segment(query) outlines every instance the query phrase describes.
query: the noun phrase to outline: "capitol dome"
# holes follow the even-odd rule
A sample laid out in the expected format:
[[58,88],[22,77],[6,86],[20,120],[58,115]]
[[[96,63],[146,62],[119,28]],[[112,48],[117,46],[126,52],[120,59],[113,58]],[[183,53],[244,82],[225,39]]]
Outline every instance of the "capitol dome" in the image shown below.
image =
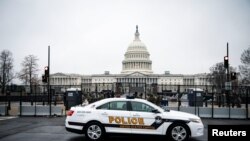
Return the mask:
[[132,43],[130,43],[124,56],[124,59],[122,63],[123,68],[121,73],[129,74],[135,72],[140,72],[145,74],[149,74],[153,73],[152,70],[152,62],[149,57],[150,57],[150,55],[144,43],[140,41],[139,35],[138,26],[136,26],[135,38]]

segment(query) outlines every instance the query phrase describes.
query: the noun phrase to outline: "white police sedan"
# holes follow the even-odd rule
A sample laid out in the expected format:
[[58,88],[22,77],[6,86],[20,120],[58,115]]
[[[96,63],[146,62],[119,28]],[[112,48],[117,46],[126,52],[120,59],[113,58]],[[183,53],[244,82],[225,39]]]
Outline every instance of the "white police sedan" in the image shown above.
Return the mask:
[[170,110],[165,110],[150,102],[146,100],[141,99],[127,98],[108,98],[96,102],[83,107],[79,106],[71,108],[67,113],[67,117],[65,122],[66,130],[72,132],[85,134],[85,137],[90,140],[96,141],[104,138],[106,134],[111,133],[137,134],[160,135],[164,135],[171,140],[177,141],[181,141],[188,140],[189,137],[197,137],[203,135],[204,126],[201,120],[198,116],[192,114]]

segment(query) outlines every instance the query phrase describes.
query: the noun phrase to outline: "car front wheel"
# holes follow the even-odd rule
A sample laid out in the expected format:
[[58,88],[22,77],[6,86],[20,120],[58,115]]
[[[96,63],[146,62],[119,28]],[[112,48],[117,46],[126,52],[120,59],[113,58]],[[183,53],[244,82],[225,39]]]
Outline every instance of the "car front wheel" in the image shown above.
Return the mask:
[[97,141],[101,141],[99,140],[103,139],[105,132],[101,124],[97,122],[94,122],[87,124],[85,130],[85,136],[88,140]]
[[175,141],[184,141],[188,140],[189,136],[188,128],[185,124],[179,123],[173,123],[175,124],[171,125],[169,130],[168,131],[167,135],[170,140]]

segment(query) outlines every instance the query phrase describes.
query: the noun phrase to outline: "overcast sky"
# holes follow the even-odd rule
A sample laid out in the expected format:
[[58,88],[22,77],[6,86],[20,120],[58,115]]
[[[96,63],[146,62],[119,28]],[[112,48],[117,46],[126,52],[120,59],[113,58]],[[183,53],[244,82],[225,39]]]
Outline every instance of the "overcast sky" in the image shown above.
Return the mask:
[[39,58],[40,76],[43,72],[43,68],[47,65],[47,51],[49,44],[51,48],[51,73],[61,72],[65,73],[90,74],[101,74],[105,71],[109,71],[113,74],[119,74],[122,69],[122,61],[129,44],[133,41],[136,25],[139,25],[140,38],[147,47],[152,61],[152,68],[154,73],[161,74],[167,70],[174,74],[192,74],[209,72],[210,67],[219,62],[223,62],[223,58],[226,54],[226,45],[229,41],[229,55],[230,63],[233,67],[237,67],[241,64],[240,57],[243,51],[250,47],[250,0],[87,0],[0,0],[0,51],[7,49],[13,53],[14,63],[14,71],[17,72],[21,70],[21,63],[25,56],[32,54]]

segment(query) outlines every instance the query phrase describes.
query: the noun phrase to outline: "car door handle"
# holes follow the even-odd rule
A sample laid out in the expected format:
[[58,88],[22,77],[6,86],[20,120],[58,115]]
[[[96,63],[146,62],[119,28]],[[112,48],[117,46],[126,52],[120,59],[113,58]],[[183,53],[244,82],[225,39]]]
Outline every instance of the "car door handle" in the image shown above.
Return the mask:
[[100,115],[109,115],[105,112]]
[[133,114],[134,117],[140,117],[140,115],[138,114]]

